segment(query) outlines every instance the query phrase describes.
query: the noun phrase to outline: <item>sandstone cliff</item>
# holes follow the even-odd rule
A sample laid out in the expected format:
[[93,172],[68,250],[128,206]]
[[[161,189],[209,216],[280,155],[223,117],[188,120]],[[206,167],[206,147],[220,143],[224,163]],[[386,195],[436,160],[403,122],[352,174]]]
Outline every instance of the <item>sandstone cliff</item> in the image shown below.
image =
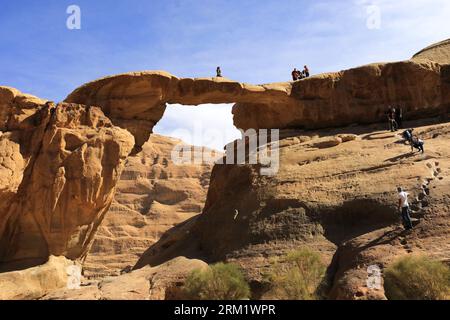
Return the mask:
[[[296,247],[307,246],[319,251],[329,263],[330,299],[385,299],[383,291],[372,291],[367,288],[367,267],[372,264],[384,266],[400,256],[410,253],[427,253],[443,261],[450,261],[449,183],[450,165],[450,148],[446,142],[450,136],[450,124],[428,125],[422,121],[408,124],[419,128],[418,133],[426,142],[426,155],[412,153],[399,135],[383,131],[381,126],[358,127],[314,132],[306,131],[284,131],[280,146],[280,172],[274,177],[261,176],[256,165],[237,166],[215,165],[204,212],[186,229],[177,228],[146,252],[135,268],[158,264],[179,255],[203,257],[210,261],[228,260],[240,263],[257,291],[264,286],[263,276],[271,258]],[[403,233],[397,208],[396,189],[400,184],[411,193],[416,227],[412,233]]]
[[[57,106],[10,88],[0,87],[0,270],[13,270],[44,263],[53,255],[86,262],[87,273],[103,275],[116,272],[131,262],[148,245],[157,240],[162,232],[176,224],[142,255],[133,272],[89,286],[91,293],[79,292],[83,297],[102,298],[169,298],[173,281],[179,282],[193,266],[206,266],[198,260],[180,260],[180,256],[212,262],[221,260],[236,261],[242,265],[258,299],[264,290],[263,274],[270,258],[294,247],[308,246],[320,251],[329,265],[329,297],[339,299],[384,299],[384,291],[369,291],[365,283],[369,264],[386,265],[395,258],[409,253],[424,252],[444,261],[450,261],[449,222],[450,125],[445,122],[450,107],[450,67],[446,59],[449,46],[445,42],[426,49],[409,61],[373,64],[335,73],[317,75],[302,81],[253,86],[221,78],[205,79],[181,79],[164,72],[140,72],[109,77],[89,83],[77,89],[62,103]],[[212,173],[206,202],[202,214],[179,224],[199,211],[204,194],[199,188],[208,185],[205,172],[210,168],[175,167],[168,161],[154,156],[167,154],[171,143],[155,136],[146,146],[154,125],[163,115],[166,103],[196,104],[236,102],[233,110],[235,126],[243,129],[280,128],[280,170],[274,177],[260,176],[259,165],[216,165]],[[413,154],[397,135],[384,131],[384,125],[375,124],[385,119],[384,110],[391,104],[401,106],[408,120],[422,119],[417,122],[409,122],[426,142],[426,155]],[[416,229],[410,233],[403,233],[396,210],[396,189],[400,184],[412,193]],[[161,292],[154,286],[159,270],[171,279]],[[75,292],[59,292],[50,298],[70,298]],[[110,211],[117,183],[120,190]],[[12,283],[6,278],[0,278],[1,282]]]
[[[131,156],[126,160],[125,167],[117,186],[117,190],[112,204],[96,234],[93,245],[84,264],[84,275],[91,277],[101,277],[107,275],[116,275],[129,266],[133,266],[145,250],[161,238],[165,232],[180,223],[196,215],[201,213],[206,199],[206,195],[209,185],[209,179],[213,164],[200,164],[188,163],[177,165],[171,160],[171,153],[174,147],[180,144],[185,145],[182,141],[175,139],[153,134],[150,139],[143,147],[143,151],[136,156]],[[214,151],[204,148],[199,148],[197,152],[210,152]]]
[[41,263],[47,260],[50,255],[65,256],[70,259],[78,259],[84,257],[88,252],[97,228],[108,209],[125,160],[134,145],[134,139],[127,131],[113,126],[100,109],[73,104],[61,104],[54,106],[36,98],[24,95],[16,90],[2,87],[0,91],[2,115],[0,176],[2,180],[1,195],[2,202],[0,214],[0,261],[5,269]]

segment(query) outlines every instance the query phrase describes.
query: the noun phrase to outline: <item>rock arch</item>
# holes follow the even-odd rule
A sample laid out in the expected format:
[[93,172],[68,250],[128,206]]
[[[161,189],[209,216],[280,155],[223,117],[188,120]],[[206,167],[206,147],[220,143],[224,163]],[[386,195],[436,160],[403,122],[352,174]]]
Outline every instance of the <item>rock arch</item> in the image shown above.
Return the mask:
[[296,82],[275,83],[262,85],[250,85],[223,78],[202,78],[198,79],[178,78],[166,72],[152,71],[129,73],[108,77],[88,83],[75,90],[66,98],[65,102],[99,106],[115,125],[126,129],[134,135],[137,148],[147,141],[154,125],[162,118],[167,104],[195,105],[213,103],[233,103],[234,125],[240,129],[270,129],[307,128],[311,129],[344,126],[356,123],[372,123],[384,120],[387,106],[392,105],[401,106],[410,118],[427,117],[441,113],[449,104],[449,83],[445,76],[450,67],[425,59],[389,63],[378,63],[338,72],[318,75]]
[[40,99],[23,94],[11,88],[0,87],[0,142],[2,146],[0,160],[0,263],[11,260],[46,259],[50,254],[63,255],[71,259],[83,258],[88,252],[97,228],[110,204],[125,160],[135,144],[135,149],[147,141],[153,127],[162,118],[167,103],[189,105],[212,103],[235,103],[233,110],[235,126],[242,129],[279,128],[318,128],[343,126],[355,123],[373,123],[384,119],[384,110],[389,104],[401,105],[410,119],[430,116],[448,112],[450,104],[450,66],[425,58],[392,63],[377,63],[339,72],[323,74],[299,81],[261,85],[244,84],[223,78],[182,79],[165,72],[137,72],[108,77],[88,83],[77,89],[56,109]]

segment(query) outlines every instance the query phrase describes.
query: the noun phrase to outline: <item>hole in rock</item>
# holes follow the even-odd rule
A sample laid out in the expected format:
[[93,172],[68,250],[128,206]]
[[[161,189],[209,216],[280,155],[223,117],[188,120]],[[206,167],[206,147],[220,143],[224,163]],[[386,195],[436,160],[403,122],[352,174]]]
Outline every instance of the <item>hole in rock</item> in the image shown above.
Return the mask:
[[154,133],[174,138],[180,139],[190,145],[206,147],[220,151],[223,151],[225,145],[241,137],[240,131],[233,125],[232,104],[206,104],[195,106],[190,106],[177,104],[173,104],[167,106],[164,116],[154,128]]

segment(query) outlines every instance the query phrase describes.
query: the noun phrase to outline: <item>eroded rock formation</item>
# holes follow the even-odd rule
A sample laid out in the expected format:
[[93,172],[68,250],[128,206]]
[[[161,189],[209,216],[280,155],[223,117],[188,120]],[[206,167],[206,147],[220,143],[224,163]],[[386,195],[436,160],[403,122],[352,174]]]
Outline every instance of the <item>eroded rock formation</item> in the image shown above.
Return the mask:
[[98,226],[109,207],[125,160],[134,145],[134,139],[127,131],[113,126],[99,108],[70,104],[50,105],[39,99],[26,96],[15,90],[1,87],[2,97],[2,133],[0,137],[2,154],[0,170],[4,185],[1,186],[2,210],[0,214],[0,260],[5,268],[7,263],[18,266],[39,263],[47,260],[49,255],[64,256],[70,259],[79,259],[87,254]]
[[[112,204],[97,232],[91,249],[84,264],[84,275],[88,277],[99,277],[117,275],[128,266],[133,266],[144,251],[161,238],[166,231],[196,215],[200,214],[204,205],[209,184],[209,179],[213,164],[196,164],[192,163],[176,164],[171,160],[171,153],[174,147],[180,144],[185,145],[182,141],[154,134],[144,146],[142,152],[135,156],[131,156],[126,160],[125,167],[117,186],[117,190]],[[214,151],[205,148],[198,148],[197,152],[201,153]]]
[[450,39],[448,39],[432,45],[422,50],[413,56],[414,60],[424,59],[433,61],[442,64],[450,64]]
[[[410,153],[410,148],[399,135],[382,131],[383,126],[359,127],[313,132],[297,131],[283,131],[280,143],[280,170],[275,177],[260,176],[258,166],[248,165],[234,166],[216,165],[213,170],[206,204],[202,215],[185,227],[175,229],[145,253],[136,266],[137,269],[147,265],[156,265],[179,255],[203,257],[210,261],[226,260],[240,263],[246,271],[248,279],[257,286],[262,286],[270,259],[292,249],[307,246],[319,251],[329,263],[330,297],[334,299],[384,299],[383,290],[369,290],[366,283],[368,266],[375,264],[383,267],[397,258],[408,253],[425,253],[443,261],[450,261],[449,179],[450,169],[450,149],[446,142],[450,136],[450,124],[426,126],[422,121],[407,124],[419,128],[417,132],[426,142],[426,155]],[[400,184],[410,192],[416,227],[412,233],[403,233],[397,208],[397,188]],[[324,145],[326,141],[341,142]]]
[[[365,283],[368,264],[384,266],[403,254],[424,252],[444,261],[450,261],[449,213],[450,125],[436,123],[448,116],[450,101],[450,67],[446,59],[447,42],[426,49],[408,61],[368,65],[340,72],[320,75],[296,82],[252,86],[221,78],[205,79],[180,79],[165,72],[140,72],[109,77],[86,84],[70,94],[64,103],[55,105],[10,88],[0,87],[0,268],[4,271],[45,263],[50,255],[64,256],[73,260],[85,260],[97,233],[97,240],[90,263],[95,273],[101,268],[95,266],[96,254],[115,255],[136,246],[140,250],[147,239],[138,239],[142,230],[153,232],[146,215],[171,212],[173,221],[190,216],[200,207],[184,200],[188,197],[199,199],[204,195],[185,192],[198,187],[198,175],[193,188],[186,184],[173,186],[164,179],[171,171],[169,162],[151,161],[146,151],[129,160],[124,179],[135,167],[146,166],[151,176],[118,185],[126,193],[132,193],[132,202],[118,194],[114,207],[126,206],[139,212],[138,220],[114,211],[98,233],[99,227],[113,200],[115,189],[129,154],[139,152],[163,114],[167,103],[194,105],[206,103],[236,103],[233,109],[235,126],[244,129],[281,128],[280,151],[280,170],[274,177],[261,176],[258,165],[215,165],[203,214],[176,226],[145,252],[129,274],[90,286],[80,296],[100,299],[167,298],[173,291],[167,289],[184,277],[192,268],[205,266],[203,262],[174,257],[184,256],[212,262],[221,260],[236,261],[242,265],[257,297],[263,290],[263,274],[271,257],[300,246],[308,246],[320,251],[329,265],[329,297],[339,299],[385,299],[383,291],[370,291]],[[409,123],[426,142],[426,155],[410,154],[401,139],[375,123],[383,120],[386,107],[392,104],[402,107],[407,120],[441,116],[428,123],[422,121]],[[411,192],[416,228],[410,233],[403,233],[396,208],[396,188],[400,184]],[[73,293],[60,292],[47,298],[73,297]],[[112,260],[112,269],[122,267],[121,262]],[[157,282],[166,275],[173,280]],[[183,175],[183,168],[172,176]],[[318,130],[338,126],[347,128]],[[149,147],[154,148],[157,142],[150,141]]]
[[181,79],[164,72],[143,72],[123,74],[98,80],[87,84],[77,89],[67,97],[66,102],[100,106],[114,124],[127,129],[134,134],[138,149],[147,141],[153,126],[163,115],[167,103],[177,103],[185,105],[197,105],[207,103],[236,103],[233,109],[235,126],[242,129],[301,128],[311,129],[343,126],[358,123],[374,123],[384,120],[387,106],[391,104],[402,107],[404,112],[410,119],[419,118],[445,113],[450,105],[448,93],[450,66],[437,63],[428,59],[416,59],[402,62],[372,64],[340,72],[317,75],[300,81],[262,85],[248,85],[222,78],[194,79]]

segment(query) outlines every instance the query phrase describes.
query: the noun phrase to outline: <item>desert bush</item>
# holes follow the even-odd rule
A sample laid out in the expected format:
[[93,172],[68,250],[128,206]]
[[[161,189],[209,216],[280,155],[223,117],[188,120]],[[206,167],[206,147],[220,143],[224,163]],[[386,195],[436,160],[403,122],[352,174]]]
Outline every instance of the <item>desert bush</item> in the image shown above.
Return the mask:
[[406,256],[396,261],[384,271],[384,285],[387,298],[393,300],[445,300],[450,298],[450,268],[443,263],[424,256]]
[[284,300],[315,300],[320,298],[319,290],[323,286],[326,272],[326,267],[319,254],[307,248],[303,248],[298,250],[290,252],[282,258],[274,262],[268,275],[267,278],[270,283],[270,289],[265,296],[266,298]]
[[186,280],[184,290],[186,297],[193,300],[239,300],[248,299],[250,296],[250,289],[239,266],[232,264],[217,263],[219,264],[212,265],[208,270],[195,270],[190,274]]

